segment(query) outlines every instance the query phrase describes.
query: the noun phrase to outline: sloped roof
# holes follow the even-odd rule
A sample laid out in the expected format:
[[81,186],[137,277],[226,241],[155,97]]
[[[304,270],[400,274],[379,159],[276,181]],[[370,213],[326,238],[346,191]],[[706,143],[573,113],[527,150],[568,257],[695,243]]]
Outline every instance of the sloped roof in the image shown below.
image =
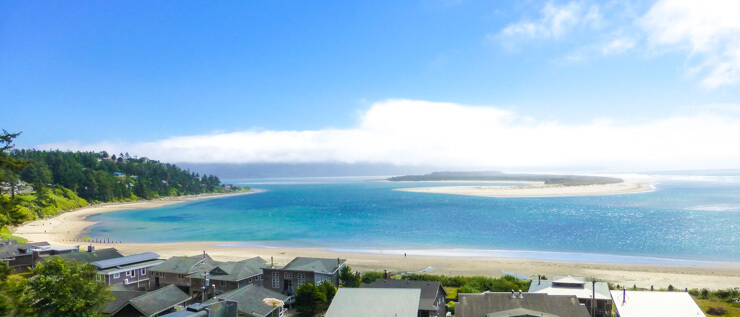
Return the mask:
[[687,317],[706,316],[690,295],[685,292],[636,291],[626,291],[626,299],[625,301],[624,291],[614,290],[611,293],[617,313],[622,317]]
[[416,281],[408,280],[386,279],[379,279],[372,283],[368,284],[362,284],[359,288],[387,288],[410,289],[420,289],[421,291],[419,306],[419,310],[436,310],[440,307],[435,306],[435,301],[440,290],[444,293],[444,297],[446,297],[446,292],[442,286],[441,283],[432,281]]
[[122,289],[118,287],[110,287],[112,296],[114,297],[114,299],[106,303],[101,312],[107,315],[112,315],[119,311],[128,304],[130,300],[147,293],[143,291],[134,291]]
[[109,259],[97,261],[90,263],[100,269],[104,269],[133,264],[158,259],[160,255],[150,252],[145,253],[137,254],[132,255]]
[[198,256],[186,257],[175,256],[167,260],[163,263],[151,268],[150,271],[181,274],[190,274],[201,271],[209,271],[217,264],[207,255],[196,255]]
[[108,248],[106,249],[102,249],[96,250],[92,252],[74,252],[56,255],[54,255],[67,260],[76,260],[80,262],[87,263],[123,257],[123,256],[117,249],[113,248]]
[[555,276],[553,277],[553,281],[554,283],[565,284],[577,284],[581,285],[586,283],[585,278],[583,277],[575,277],[568,275],[570,276]]
[[129,303],[140,312],[146,316],[152,316],[184,302],[190,299],[190,296],[181,290],[174,284],[169,285],[164,287],[129,300]]
[[522,308],[517,308],[499,312],[486,314],[486,317],[559,317],[561,316],[541,312]]
[[219,300],[226,300],[238,302],[237,308],[240,313],[256,317],[263,317],[271,313],[275,308],[266,305],[263,301],[266,298],[274,298],[285,301],[290,297],[251,283],[250,285],[227,292],[217,296],[206,302],[206,304],[214,303]]
[[[573,295],[581,299],[590,299],[593,295],[593,287],[592,283],[560,283],[558,279],[552,280],[536,280],[531,282],[528,292],[531,293],[540,293],[552,295]],[[596,300],[611,300],[608,284],[603,282],[596,282]],[[567,277],[568,281],[574,279],[573,277]]]
[[[212,280],[234,281],[238,281],[257,275],[262,274],[262,268],[266,266],[267,262],[260,257],[255,257],[249,259],[233,262],[214,262],[215,267],[211,269],[208,278]],[[189,277],[196,278],[203,278],[199,273],[194,273]]]
[[503,292],[487,292],[479,294],[467,294],[469,293],[458,294],[459,301],[455,307],[456,317],[474,317],[485,316],[492,313],[497,313],[519,308],[525,309],[538,312],[542,314],[550,314],[565,317],[590,317],[588,311],[585,307],[581,306],[576,296],[553,295],[534,293],[522,293],[523,298],[518,298],[519,294],[515,294],[515,298],[511,298],[511,293]]
[[402,289],[390,288],[386,289],[360,288],[340,288],[333,300],[325,316],[326,317],[345,317],[347,316],[360,317],[392,316],[397,317],[414,317],[418,316],[418,311],[421,289]]
[[0,242],[0,258],[4,258],[13,257],[24,254],[32,254],[27,252],[26,252],[28,248],[32,247],[47,246],[51,245],[47,242],[43,242],[27,243],[20,244],[12,240],[4,240]]
[[281,270],[294,271],[310,271],[318,273],[330,274],[337,270],[338,267],[346,261],[346,259],[318,258],[302,257],[297,257],[283,267]]

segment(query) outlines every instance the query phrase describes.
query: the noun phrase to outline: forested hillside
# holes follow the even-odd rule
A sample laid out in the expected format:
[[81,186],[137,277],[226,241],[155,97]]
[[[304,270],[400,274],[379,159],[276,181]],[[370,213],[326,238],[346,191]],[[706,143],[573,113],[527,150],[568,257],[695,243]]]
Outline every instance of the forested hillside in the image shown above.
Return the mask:
[[89,203],[125,201],[163,197],[232,191],[231,187],[221,186],[219,178],[212,175],[202,175],[182,169],[172,164],[167,164],[145,158],[132,157],[125,153],[110,155],[105,152],[78,152],[46,151],[14,149],[12,143],[19,134],[13,134],[3,130],[0,142],[0,185],[3,193],[0,197],[0,225],[20,223],[38,218],[54,215],[61,211],[85,206]]

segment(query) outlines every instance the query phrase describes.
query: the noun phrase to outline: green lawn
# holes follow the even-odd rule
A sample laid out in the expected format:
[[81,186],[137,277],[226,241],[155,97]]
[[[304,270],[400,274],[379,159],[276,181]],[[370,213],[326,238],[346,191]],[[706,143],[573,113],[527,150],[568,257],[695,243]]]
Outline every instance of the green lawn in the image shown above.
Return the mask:
[[[740,308],[736,305],[727,303],[715,297],[711,297],[708,299],[700,299],[696,297],[692,296],[696,302],[700,307],[705,314],[710,307],[719,307],[725,309],[727,313],[720,316],[725,317],[729,317],[733,316],[736,317],[740,317]],[[717,316],[713,315],[707,314],[707,316]]]

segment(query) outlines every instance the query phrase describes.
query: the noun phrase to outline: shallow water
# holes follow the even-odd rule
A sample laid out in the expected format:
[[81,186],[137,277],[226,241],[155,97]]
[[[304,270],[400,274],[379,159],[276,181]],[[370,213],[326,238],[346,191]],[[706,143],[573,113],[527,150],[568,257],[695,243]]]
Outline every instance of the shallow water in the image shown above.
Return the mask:
[[[419,250],[461,249],[482,254],[496,250],[517,254],[535,254],[531,258],[549,258],[548,253],[561,259],[594,260],[614,255],[626,262],[663,263],[649,258],[740,262],[740,182],[712,178],[697,180],[672,177],[659,179],[654,192],[634,194],[575,197],[525,198],[490,198],[395,191],[396,187],[449,186],[449,183],[408,183],[374,182],[353,178],[329,178],[261,180],[230,180],[231,183],[246,184],[265,191],[257,194],[190,202],[153,209],[120,211],[92,216],[91,220],[101,222],[89,228],[88,236],[130,242],[224,241],[241,241],[244,245],[271,247],[314,247],[371,252],[382,250]],[[523,253],[517,251],[548,251]]]

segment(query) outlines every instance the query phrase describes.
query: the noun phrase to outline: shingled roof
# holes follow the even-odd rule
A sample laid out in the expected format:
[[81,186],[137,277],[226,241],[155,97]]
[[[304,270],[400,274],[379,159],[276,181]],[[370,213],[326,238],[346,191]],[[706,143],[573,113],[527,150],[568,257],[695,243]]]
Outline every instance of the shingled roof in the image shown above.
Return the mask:
[[27,250],[32,247],[48,246],[51,245],[47,242],[25,243],[18,243],[12,240],[4,240],[0,242],[0,258],[7,258],[25,254],[31,254]]
[[331,274],[338,269],[340,265],[347,261],[344,259],[320,258],[300,257],[296,257],[296,258],[283,267],[282,266],[281,270],[292,271],[311,271],[317,273]]
[[443,298],[447,296],[447,294],[440,282],[428,281],[416,281],[408,280],[386,279],[381,279],[369,284],[362,284],[359,288],[385,288],[408,289],[420,289],[421,291],[419,306],[419,310],[430,310],[435,311],[439,308],[435,304],[439,290],[444,294]]
[[502,312],[511,313],[517,312],[521,314],[511,316],[527,316],[527,314],[536,316],[567,317],[589,317],[588,310],[579,303],[578,299],[574,296],[538,294],[539,293],[530,293],[514,294],[512,299],[512,293],[500,292],[488,292],[480,294],[458,294],[459,302],[455,305],[456,316],[460,317],[501,316]]
[[250,285],[227,292],[217,296],[206,302],[206,304],[213,303],[219,300],[226,300],[238,302],[237,308],[241,315],[243,314],[254,317],[263,317],[269,315],[275,308],[266,305],[263,301],[266,298],[275,298],[283,301],[287,301],[289,296],[278,293],[266,288],[258,286],[254,284],[250,284]]
[[156,266],[150,268],[150,271],[181,274],[191,274],[202,271],[209,271],[215,267],[218,264],[210,258],[210,256],[205,254],[189,257],[185,257],[175,256]]
[[111,294],[114,298],[114,299],[106,303],[101,312],[107,315],[112,315],[119,311],[128,304],[130,300],[147,293],[143,291],[136,291],[128,290],[121,288],[119,284],[117,284],[108,288],[112,289],[111,290]]
[[[260,257],[255,257],[249,259],[233,262],[212,262],[216,266],[210,270],[209,279],[213,280],[232,281],[240,281],[256,275],[262,274],[262,268],[266,266],[267,262]],[[202,278],[202,276],[199,272],[191,274],[190,278]]]
[[172,284],[129,300],[129,303],[140,312],[146,316],[151,316],[160,313],[184,302],[190,299],[190,296],[181,290],[175,285]]
[[117,249],[113,248],[108,248],[104,249],[97,250],[90,252],[74,252],[56,255],[57,256],[66,260],[76,260],[80,262],[87,263],[91,263],[93,262],[107,260],[115,258],[124,257]]

